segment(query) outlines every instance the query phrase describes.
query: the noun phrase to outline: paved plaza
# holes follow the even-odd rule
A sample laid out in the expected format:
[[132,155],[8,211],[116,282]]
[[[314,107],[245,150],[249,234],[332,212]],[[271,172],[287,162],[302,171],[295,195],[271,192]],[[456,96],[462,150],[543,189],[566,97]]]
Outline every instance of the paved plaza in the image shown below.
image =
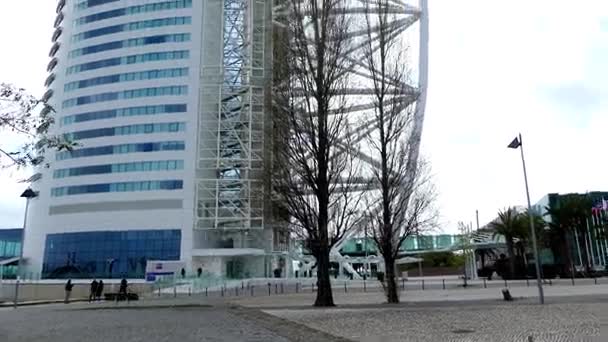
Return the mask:
[[530,335],[535,342],[571,341],[608,341],[608,293],[605,286],[599,285],[592,287],[555,287],[548,289],[547,306],[537,306],[533,293],[534,288],[511,288],[515,296],[520,292],[522,298],[513,302],[505,302],[498,299],[498,289],[408,291],[402,295],[403,303],[396,305],[382,304],[383,298],[380,292],[336,292],[335,297],[339,307],[326,309],[311,308],[314,293],[307,293],[246,297],[227,296],[223,297],[198,295],[187,296],[148,296],[137,302],[125,303],[87,303],[59,304],[12,308],[0,308],[0,341],[122,341],[303,341],[391,341],[408,341],[510,342],[527,341]]

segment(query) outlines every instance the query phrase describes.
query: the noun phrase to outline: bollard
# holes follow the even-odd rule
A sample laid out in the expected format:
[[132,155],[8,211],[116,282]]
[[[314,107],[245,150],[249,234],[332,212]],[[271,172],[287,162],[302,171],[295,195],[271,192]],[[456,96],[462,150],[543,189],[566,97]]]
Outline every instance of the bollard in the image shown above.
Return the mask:
[[364,278],[363,287],[363,291],[366,292],[366,282]]
[[191,296],[191,287],[189,287],[188,295]]
[[529,286],[529,280],[530,279],[526,278],[526,284],[528,288]]
[[347,293],[347,285],[345,281],[344,284],[344,292]]
[[243,291],[244,287],[244,282],[242,282],[241,286],[242,284],[241,288]]
[[174,294],[174,299],[177,295],[176,288],[176,285],[174,285],[174,292],[173,290]]
[[205,296],[208,297],[208,289],[206,286],[205,291]]
[[484,277],[483,281],[484,285],[484,288],[487,288],[487,281]]
[[594,277],[594,282],[596,286],[597,284],[597,277]]
[[296,293],[299,293],[299,283],[296,283],[295,289]]
[[268,283],[268,294],[270,297],[271,293],[271,285],[272,284]]
[[422,290],[425,290],[425,281],[423,278],[422,283]]
[[405,290],[405,279],[402,278],[402,289]]
[[252,285],[248,286],[250,287],[250,295],[253,296],[254,296],[254,285]]
[[575,286],[575,283],[574,276],[572,276],[571,279],[572,286]]
[[552,281],[553,280],[549,279],[549,285],[552,286]]
[[161,295],[161,287],[159,283],[158,292],[158,297],[162,296]]
[[225,288],[221,287],[221,297],[224,297],[224,289]]
[[447,289],[446,288],[445,283],[445,279],[442,279],[443,290]]
[[280,285],[280,291],[282,295],[284,292],[284,285],[282,282]]
[[275,294],[278,294],[278,285],[279,284],[275,283]]

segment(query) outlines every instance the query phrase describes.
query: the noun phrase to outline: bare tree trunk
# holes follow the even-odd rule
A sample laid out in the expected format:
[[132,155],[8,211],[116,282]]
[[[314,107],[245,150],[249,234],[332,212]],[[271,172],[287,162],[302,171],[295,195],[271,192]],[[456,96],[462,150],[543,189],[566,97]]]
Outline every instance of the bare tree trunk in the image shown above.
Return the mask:
[[319,306],[323,307],[334,306],[333,296],[332,291],[329,272],[330,266],[330,262],[329,249],[324,249],[322,252],[315,256],[317,260],[318,269],[317,276],[317,294],[314,306]]
[[395,271],[395,262],[394,258],[389,257],[385,257],[384,259],[386,274],[385,273],[386,291],[386,297],[388,303],[399,303],[399,293]]

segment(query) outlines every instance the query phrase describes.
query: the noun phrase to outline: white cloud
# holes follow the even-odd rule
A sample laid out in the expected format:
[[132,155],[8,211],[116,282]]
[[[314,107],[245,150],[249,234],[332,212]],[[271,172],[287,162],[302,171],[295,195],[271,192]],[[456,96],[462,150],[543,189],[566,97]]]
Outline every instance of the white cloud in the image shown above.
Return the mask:
[[[597,77],[597,73],[607,71],[603,61],[608,59],[608,42],[600,24],[601,18],[608,18],[605,1],[536,1],[431,0],[431,24],[430,85],[423,147],[433,163],[441,193],[441,206],[448,231],[455,231],[457,220],[474,221],[475,209],[480,209],[481,224],[493,218],[497,210],[508,205],[525,204],[523,176],[518,152],[505,147],[519,131],[523,133],[533,203],[546,193],[608,189],[608,179],[599,171],[607,168],[608,162],[597,155],[607,121],[602,114],[608,107],[606,103],[599,100],[592,107],[589,102],[596,100],[587,95],[606,93],[606,77]],[[556,99],[546,95],[549,89],[553,89],[570,98]],[[559,100],[568,100],[581,106],[560,106]],[[575,90],[588,90],[587,94]]]

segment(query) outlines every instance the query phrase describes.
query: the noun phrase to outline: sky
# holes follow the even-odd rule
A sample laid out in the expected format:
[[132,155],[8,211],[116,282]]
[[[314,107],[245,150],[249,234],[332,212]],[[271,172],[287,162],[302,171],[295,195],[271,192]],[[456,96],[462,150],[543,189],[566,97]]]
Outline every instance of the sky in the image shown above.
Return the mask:
[[[494,218],[498,210],[511,205],[526,205],[526,198],[520,152],[505,147],[518,133],[522,133],[532,202],[549,193],[608,191],[608,154],[605,149],[608,121],[608,0],[429,0],[430,29],[429,85],[421,153],[431,162],[437,189],[441,231],[455,233],[459,221],[475,223],[475,213],[478,209],[481,225]],[[12,83],[25,88],[35,95],[42,95],[55,16],[55,0],[2,0],[0,15],[0,32],[4,32],[0,57],[0,81]],[[2,170],[0,174],[0,228],[22,226],[25,202],[18,197],[26,185],[17,182],[26,175],[15,170]],[[2,134],[3,143],[11,138]]]

